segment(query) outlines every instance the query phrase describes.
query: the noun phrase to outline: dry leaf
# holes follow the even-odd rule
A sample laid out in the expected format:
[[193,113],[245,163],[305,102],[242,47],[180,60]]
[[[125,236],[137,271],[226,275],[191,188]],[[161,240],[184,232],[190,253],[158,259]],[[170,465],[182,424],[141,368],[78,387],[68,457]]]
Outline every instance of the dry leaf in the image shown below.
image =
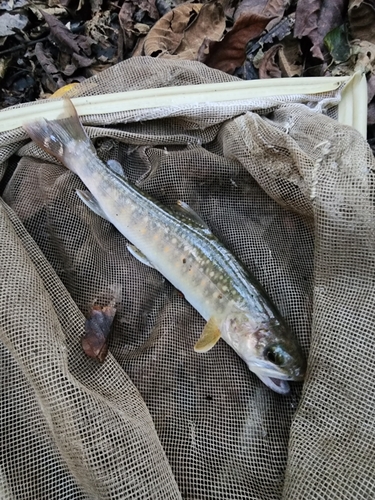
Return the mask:
[[354,41],[352,44],[352,51],[356,59],[354,67],[354,72],[358,71],[364,73],[374,72],[375,68],[375,45],[370,42],[364,41]]
[[119,22],[122,29],[123,41],[126,52],[130,52],[134,46],[136,38],[136,34],[134,31],[134,25],[140,22],[146,13],[148,17],[154,20],[159,19],[159,14],[155,4],[155,0],[125,0],[122,4],[119,14]]
[[108,45],[108,39],[110,35],[117,31],[111,26],[111,12],[108,10],[95,13],[90,20],[85,23],[85,32],[91,39],[105,47],[109,46]]
[[88,56],[91,54],[91,45],[93,44],[93,40],[86,36],[72,33],[64,24],[55,17],[43,11],[42,14],[51,31],[51,35],[62,51],[70,54],[74,53],[78,54],[82,53]]
[[176,54],[183,59],[196,60],[197,58],[198,52],[204,40],[207,39],[214,41],[220,40],[224,32],[226,24],[223,7],[219,2],[213,2],[203,5],[196,20],[185,32]]
[[103,362],[108,352],[108,346],[107,342],[111,329],[116,310],[112,302],[109,306],[102,307],[95,305],[92,308],[85,323],[85,335],[82,339],[82,347],[87,356],[97,359],[99,362]]
[[374,125],[375,123],[375,102],[373,102],[369,104],[368,109],[367,124],[370,125]]
[[49,80],[49,84],[48,87],[50,91],[54,92],[58,89],[66,85],[66,83],[62,77],[59,70],[55,67],[54,61],[50,53],[45,51],[42,43],[38,42],[35,47],[35,55],[41,65]]
[[375,96],[375,75],[371,75],[369,79],[367,81],[368,101],[369,104]]
[[152,28],[146,37],[144,44],[144,54],[152,57],[174,55],[181,43],[185,31],[196,19],[202,7],[202,4],[183,4],[164,15]]
[[132,30],[134,22],[133,21],[133,16],[136,10],[136,6],[131,1],[125,1],[122,5],[118,16],[120,25],[123,32],[123,42],[125,47],[125,51],[128,52],[133,49],[135,39],[135,35]]
[[375,73],[375,44],[365,41],[354,40],[350,43],[351,51],[351,58],[343,63],[332,66],[332,76],[351,75],[355,72],[366,73]]
[[269,22],[271,18],[262,16],[255,14],[241,16],[235,23],[231,31],[226,34],[221,42],[210,42],[208,45],[209,52],[205,57],[201,59],[205,64],[213,68],[232,74],[236,68],[242,65],[246,57],[246,46],[249,41],[260,36]]
[[239,4],[234,14],[234,19],[237,20],[241,15],[253,13],[272,18],[272,21],[267,25],[267,29],[269,29],[275,25],[283,18],[285,11],[289,6],[292,0],[243,0]]
[[133,1],[138,8],[138,10],[142,12],[146,12],[150,18],[154,20],[158,20],[160,16],[157,8],[155,4],[155,0],[133,0]]
[[375,99],[374,101],[375,93],[375,75],[371,75],[367,82],[368,96],[368,125],[371,125],[375,124]]
[[135,23],[133,28],[137,35],[146,35],[150,30],[150,26],[146,25],[148,24],[140,23]]
[[375,5],[374,1],[356,0],[350,0],[348,12],[349,18],[350,30],[353,38],[356,38],[370,42],[375,44]]
[[211,40],[219,40],[223,35],[225,28],[225,18],[223,8],[220,2],[213,1],[207,4],[184,4],[174,9],[161,18],[150,31],[146,37],[143,44],[143,53],[146,55],[162,57],[176,57],[182,59],[197,60],[198,52],[206,36]]
[[146,37],[144,36],[139,36],[137,40],[137,42],[134,49],[132,53],[132,57],[140,56],[144,55],[144,42]]
[[298,38],[308,37],[312,43],[311,54],[318,59],[324,60],[323,52],[324,48],[324,38],[326,34],[336,27],[343,24],[346,12],[347,0],[299,0],[296,9],[296,19],[295,23],[294,36]]
[[301,76],[303,71],[303,55],[298,40],[291,37],[287,37],[282,41],[281,46],[282,46],[278,53],[279,65],[281,72],[282,77],[290,77]]
[[282,76],[281,71],[278,65],[275,60],[278,53],[282,46],[281,44],[277,44],[272,47],[267,51],[265,52],[262,60],[259,66],[259,79],[274,78],[279,78]]

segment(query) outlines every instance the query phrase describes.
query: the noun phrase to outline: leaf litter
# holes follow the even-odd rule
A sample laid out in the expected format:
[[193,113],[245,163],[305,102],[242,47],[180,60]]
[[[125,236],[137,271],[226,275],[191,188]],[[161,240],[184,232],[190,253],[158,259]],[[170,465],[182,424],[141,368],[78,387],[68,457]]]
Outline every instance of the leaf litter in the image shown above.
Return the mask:
[[[245,79],[285,77],[348,75],[357,70],[364,71],[372,89],[375,72],[375,3],[369,0],[233,0],[215,0],[196,2],[172,0],[36,0],[31,3],[24,0],[0,0],[0,103],[3,107],[47,97],[66,85],[81,81],[129,57],[144,56],[197,60],[209,66]],[[375,107],[375,94],[369,91],[369,143],[375,145],[374,111]]]

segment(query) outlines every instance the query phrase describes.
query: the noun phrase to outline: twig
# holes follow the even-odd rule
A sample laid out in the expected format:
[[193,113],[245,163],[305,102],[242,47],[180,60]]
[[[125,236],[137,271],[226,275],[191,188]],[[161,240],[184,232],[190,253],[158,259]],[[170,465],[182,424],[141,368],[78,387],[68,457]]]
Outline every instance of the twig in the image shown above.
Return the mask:
[[22,50],[23,50],[27,47],[37,44],[39,42],[43,42],[49,39],[49,34],[48,36],[31,41],[22,43],[16,46],[6,50],[0,51],[0,57],[4,56],[4,55]]

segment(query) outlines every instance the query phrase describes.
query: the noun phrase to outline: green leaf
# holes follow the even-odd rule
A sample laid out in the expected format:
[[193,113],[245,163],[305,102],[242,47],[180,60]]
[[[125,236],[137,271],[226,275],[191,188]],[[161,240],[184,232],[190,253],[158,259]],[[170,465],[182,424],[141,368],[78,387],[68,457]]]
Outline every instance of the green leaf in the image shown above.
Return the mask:
[[335,63],[340,63],[344,62],[348,60],[350,55],[350,48],[348,40],[348,33],[346,24],[342,24],[329,32],[324,38],[324,43],[330,53],[332,58]]

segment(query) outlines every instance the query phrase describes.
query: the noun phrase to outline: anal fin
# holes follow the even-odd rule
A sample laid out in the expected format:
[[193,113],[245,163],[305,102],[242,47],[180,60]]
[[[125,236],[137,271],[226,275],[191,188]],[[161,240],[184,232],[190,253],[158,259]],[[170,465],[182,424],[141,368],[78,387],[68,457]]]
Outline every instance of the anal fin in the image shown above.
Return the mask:
[[154,268],[153,264],[149,261],[147,257],[136,247],[134,245],[128,244],[127,247],[128,251],[138,260],[149,267]]
[[216,321],[215,318],[211,317],[205,326],[203,331],[199,339],[195,345],[193,349],[197,352],[203,353],[208,352],[212,348],[213,348],[220,338],[221,337],[221,333]]

